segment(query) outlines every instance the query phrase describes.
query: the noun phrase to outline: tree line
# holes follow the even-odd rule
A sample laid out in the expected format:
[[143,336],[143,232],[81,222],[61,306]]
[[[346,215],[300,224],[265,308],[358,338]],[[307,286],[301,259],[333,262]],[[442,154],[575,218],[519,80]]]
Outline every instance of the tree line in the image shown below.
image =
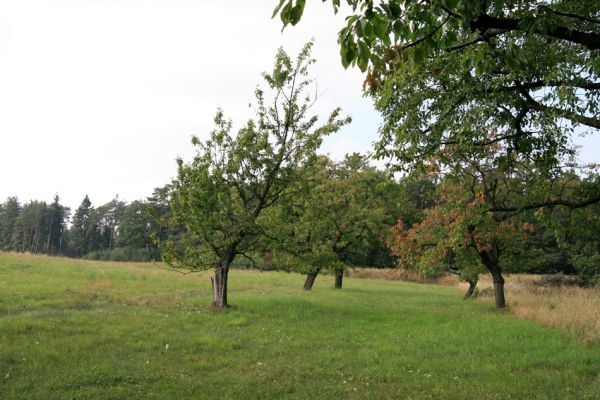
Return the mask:
[[0,250],[11,251],[118,261],[141,261],[160,260],[160,251],[157,245],[158,241],[164,240],[169,233],[158,221],[169,212],[168,197],[168,187],[158,188],[145,200],[134,201],[128,204],[117,197],[106,204],[94,207],[87,194],[78,208],[72,213],[69,207],[61,204],[57,194],[51,204],[35,200],[21,204],[17,197],[9,197],[5,202],[0,204]]
[[[250,268],[301,272],[306,275],[304,290],[310,290],[319,274],[325,272],[334,275],[334,287],[341,288],[345,269],[351,267],[396,267],[406,269],[421,277],[434,277],[443,273],[453,273],[475,286],[479,274],[486,272],[486,252],[491,252],[501,271],[549,274],[560,273],[577,276],[581,285],[592,285],[600,281],[600,204],[570,209],[555,207],[490,211],[489,198],[494,195],[505,204],[512,198],[549,196],[553,189],[536,182],[524,182],[517,177],[492,176],[496,171],[478,166],[480,175],[445,176],[432,165],[427,176],[409,175],[398,178],[371,165],[368,157],[354,153],[337,162],[325,156],[316,156],[312,162],[294,170],[294,185],[289,198],[274,205],[264,217],[269,231],[263,230],[262,235],[252,234],[253,248],[240,254],[237,265]],[[182,219],[178,220],[171,207],[172,202],[178,210],[176,186],[168,185],[157,189],[145,200],[126,203],[117,198],[95,208],[87,195],[73,214],[56,195],[52,203],[33,201],[21,204],[15,196],[0,204],[0,246],[2,250],[103,260],[134,261],[166,260],[193,270],[202,269],[194,258],[184,260],[191,247],[201,248],[201,244]],[[573,170],[556,177],[553,186],[561,190],[554,195],[573,198],[576,194],[599,184],[599,175],[593,171],[586,176]],[[493,182],[495,193],[480,182]]]

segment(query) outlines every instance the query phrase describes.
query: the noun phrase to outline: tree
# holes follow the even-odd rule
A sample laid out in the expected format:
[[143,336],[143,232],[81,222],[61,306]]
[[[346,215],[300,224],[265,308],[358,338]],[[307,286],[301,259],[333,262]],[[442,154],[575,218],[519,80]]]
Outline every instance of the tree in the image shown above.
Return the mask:
[[[536,211],[535,216],[543,228],[543,232],[548,232],[547,236],[552,240],[550,252],[547,251],[547,247],[543,249],[546,257],[550,258],[549,263],[556,260],[562,262],[561,269],[577,275],[579,283],[584,286],[589,286],[600,283],[600,243],[597,238],[600,237],[600,204],[596,203],[588,206],[570,210],[563,207],[547,207]],[[562,180],[563,183],[567,182],[571,185],[587,189],[600,186],[600,175],[595,171],[591,171],[587,176],[583,177],[579,174],[565,175]]]
[[[388,241],[391,250],[399,259],[401,267],[414,268],[424,272],[447,268],[449,252],[458,260],[453,266],[460,274],[462,278],[473,285],[482,265],[492,275],[497,308],[505,308],[503,269],[519,270],[511,263],[524,262],[527,258],[514,257],[534,230],[526,212],[534,210],[540,215],[548,203],[553,208],[569,211],[587,206],[588,198],[597,197],[600,187],[583,181],[574,172],[557,174],[551,179],[533,172],[524,164],[518,168],[498,169],[493,164],[494,158],[492,154],[486,163],[473,165],[464,169],[462,175],[445,174],[436,189],[434,206],[425,210],[423,218],[409,227],[400,220]],[[441,174],[433,164],[430,168],[432,174]],[[549,216],[548,221],[556,217]]]
[[72,242],[72,250],[75,256],[81,257],[93,249],[92,246],[98,235],[98,226],[93,219],[92,216],[94,208],[87,194],[74,214],[70,231],[70,238]]
[[11,248],[16,251],[37,253],[44,252],[46,245],[46,239],[49,234],[49,222],[48,207],[45,202],[37,201],[31,201],[24,205],[15,222],[12,238]]
[[53,202],[49,205],[47,210],[48,214],[48,234],[46,242],[45,253],[48,254],[52,254],[61,253],[63,249],[63,245],[64,233],[66,229],[66,225],[69,215],[69,208],[60,204],[58,195],[55,195]]
[[[455,168],[462,168],[464,159],[474,160],[491,145],[500,145],[502,151],[496,151],[497,164],[528,160],[540,167],[556,166],[563,157],[574,153],[569,138],[576,126],[581,133],[596,133],[600,125],[598,106],[600,63],[600,2],[589,0],[492,0],[470,1],[440,0],[392,0],[388,1],[346,0],[353,12],[338,35],[343,66],[357,65],[366,73],[365,87],[373,95],[385,119],[377,149],[379,155],[396,157],[396,168],[419,169],[433,157]],[[305,0],[281,0],[276,9],[285,25],[299,23],[304,7]],[[338,11],[341,0],[332,0],[334,11]]]
[[[356,65],[366,72],[365,88],[373,97],[384,118],[380,139],[376,146],[377,155],[395,159],[392,168],[427,173],[427,167],[435,164],[441,173],[454,175],[458,182],[477,165],[485,165],[485,175],[491,175],[503,182],[514,182],[511,178],[517,171],[521,178],[545,188],[550,187],[575,151],[570,140],[575,128],[582,134],[595,134],[600,127],[598,100],[600,92],[600,2],[585,0],[496,0],[474,1],[436,0],[391,0],[387,1],[347,0],[353,11],[338,35],[343,66]],[[574,208],[600,202],[599,191],[590,190],[587,196],[575,196],[575,200],[546,193],[535,198],[526,196],[530,203],[519,202],[499,207],[492,198],[486,197],[483,203],[489,212],[497,216],[546,207],[563,206]],[[275,9],[285,24],[296,24],[302,16],[305,0],[282,0]],[[504,303],[499,289],[504,285],[500,272],[495,278],[498,304]],[[341,0],[331,0],[336,13],[341,4]]]
[[335,274],[335,288],[341,289],[345,267],[359,260],[366,261],[372,248],[377,248],[379,243],[383,243],[385,233],[392,225],[383,194],[390,183],[388,178],[384,173],[369,165],[367,157],[355,153],[348,156],[341,162],[335,162],[325,157],[320,157],[319,161],[302,172],[304,177],[297,193],[286,202],[281,202],[276,219],[282,222],[276,235],[279,239],[281,252],[288,254],[278,261],[288,268],[305,273],[307,277],[304,286],[304,290],[311,290],[318,273],[323,270],[329,270]]
[[154,243],[160,243],[166,239],[170,233],[168,229],[168,221],[172,218],[172,213],[170,207],[170,194],[172,190],[172,186],[168,184],[162,187],[155,188],[151,196],[147,198],[147,207],[146,211],[152,220],[150,230],[151,232],[150,236]]
[[22,209],[21,205],[16,197],[9,197],[0,208],[0,248],[4,250],[11,250],[12,246],[14,230],[17,219]]
[[32,201],[21,206],[16,197],[9,197],[5,203],[0,205],[0,249],[27,252],[54,254],[62,251],[62,242],[67,218],[70,210],[60,204],[57,194],[50,205],[40,201]]
[[144,248],[148,249],[156,247],[150,236],[153,221],[148,212],[148,204],[141,201],[134,201],[125,207],[120,218],[118,229],[118,241],[119,247],[124,247],[140,249]]
[[262,213],[289,194],[298,168],[313,160],[324,136],[336,131],[343,125],[349,122],[349,118],[339,119],[339,109],[334,110],[325,124],[315,129],[317,118],[306,115],[314,100],[307,92],[312,81],[307,78],[308,66],[314,62],[310,57],[311,42],[303,48],[294,63],[282,49],[278,51],[272,73],[263,73],[264,80],[272,93],[272,104],[267,106],[265,94],[260,88],[256,90],[256,118],[248,121],[236,134],[232,135],[232,123],[219,111],[215,118],[215,129],[205,142],[193,136],[192,142],[198,153],[189,164],[178,158],[178,176],[173,182],[171,206],[175,224],[186,226],[187,234],[185,240],[192,245],[183,249],[171,240],[163,243],[163,258],[172,265],[185,267],[193,270],[214,268],[215,272],[212,282],[214,306],[220,308],[228,307],[227,288],[228,274],[231,264],[238,255],[252,259],[252,252],[260,247],[260,241],[269,223]]
[[97,235],[93,237],[97,239],[90,243],[90,250],[109,250],[118,246],[118,229],[121,217],[126,206],[124,202],[120,201],[117,195],[113,200],[97,208],[91,213],[90,218],[91,224],[97,226]]

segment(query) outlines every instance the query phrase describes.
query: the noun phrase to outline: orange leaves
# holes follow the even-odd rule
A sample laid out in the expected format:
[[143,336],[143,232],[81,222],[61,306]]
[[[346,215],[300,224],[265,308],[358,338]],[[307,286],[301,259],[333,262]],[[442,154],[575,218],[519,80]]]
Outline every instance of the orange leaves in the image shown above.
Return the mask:
[[532,233],[535,231],[535,227],[533,224],[525,222],[521,223],[521,230],[526,231],[524,232]]
[[427,177],[430,178],[434,178],[440,175],[439,167],[434,163],[432,162],[425,162],[423,166],[427,172]]

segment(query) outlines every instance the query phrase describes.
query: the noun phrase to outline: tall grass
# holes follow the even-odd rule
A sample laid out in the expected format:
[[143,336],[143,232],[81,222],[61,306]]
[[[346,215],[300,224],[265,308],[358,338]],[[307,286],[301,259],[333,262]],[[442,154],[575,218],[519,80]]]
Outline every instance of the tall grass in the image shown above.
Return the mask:
[[[574,280],[568,277],[541,275],[519,274],[510,274],[505,277],[506,282],[505,289],[509,311],[519,318],[534,321],[560,330],[570,337],[586,344],[600,343],[600,287],[590,288],[584,288],[573,286]],[[381,269],[358,268],[349,270],[348,275],[352,277],[368,279],[401,280],[405,281],[458,287],[464,294],[468,284],[459,282],[455,275],[444,274],[435,278],[422,278],[415,274],[397,269]],[[477,292],[479,301],[491,304],[493,300],[493,284],[489,275],[480,275]]]
[[[570,337],[585,343],[600,343],[600,288],[582,288],[569,285],[549,285],[545,284],[548,280],[544,276],[534,275],[514,274],[506,277],[506,296],[510,311],[519,318],[536,321],[544,325],[560,329]],[[490,276],[481,276],[478,284],[479,292],[479,299],[486,302],[491,302],[493,297],[492,282]],[[459,285],[466,290],[466,284]]]

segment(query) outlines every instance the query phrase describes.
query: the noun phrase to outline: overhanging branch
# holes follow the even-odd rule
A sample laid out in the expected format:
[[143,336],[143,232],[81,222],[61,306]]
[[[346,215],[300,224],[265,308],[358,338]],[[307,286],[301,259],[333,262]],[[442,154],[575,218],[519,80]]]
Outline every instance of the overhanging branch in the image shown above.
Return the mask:
[[476,19],[470,22],[471,29],[474,31],[479,31],[483,33],[487,31],[497,29],[511,31],[520,31],[538,34],[555,38],[582,45],[591,50],[596,50],[600,49],[600,35],[593,32],[586,32],[569,29],[563,26],[553,26],[548,24],[540,28],[534,21],[531,29],[527,30],[522,27],[523,19],[511,18],[503,18],[493,17],[486,14],[482,14]]
[[558,198],[559,199],[552,200],[542,201],[518,207],[491,207],[486,210],[486,212],[518,212],[546,207],[562,206],[567,207],[571,209],[576,209],[585,207],[593,204],[600,203],[600,195],[598,195],[584,200],[576,201]]

